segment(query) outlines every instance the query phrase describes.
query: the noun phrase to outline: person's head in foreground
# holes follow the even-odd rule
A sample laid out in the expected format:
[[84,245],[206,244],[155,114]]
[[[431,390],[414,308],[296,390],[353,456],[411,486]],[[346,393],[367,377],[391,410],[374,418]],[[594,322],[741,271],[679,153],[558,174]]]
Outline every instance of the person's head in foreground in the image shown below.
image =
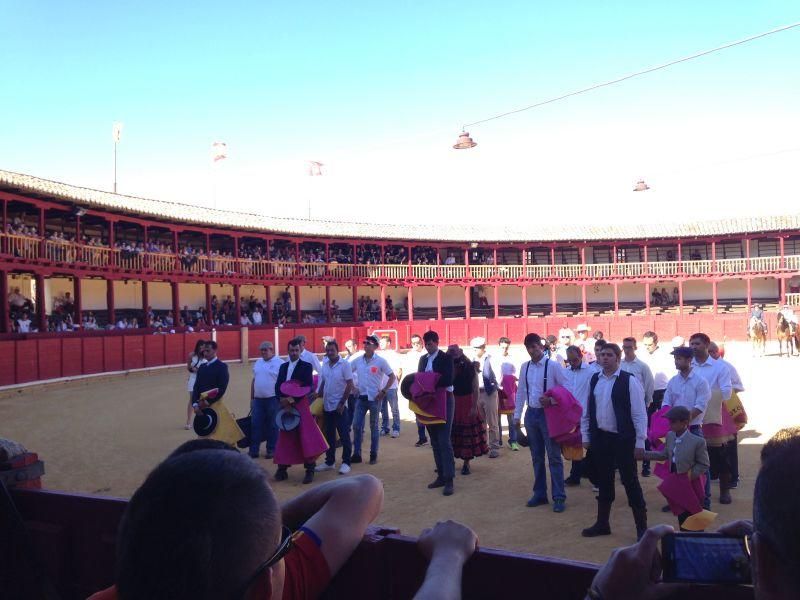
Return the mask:
[[[753,521],[738,521],[724,525],[720,530],[722,534],[740,537],[748,536],[755,600],[786,600],[800,598],[800,514],[796,500],[800,495],[800,426],[780,430],[761,450],[761,465],[754,488],[753,509]],[[659,583],[660,573],[659,539],[674,530],[671,526],[659,525],[647,531],[641,541],[634,545],[616,550],[595,577],[588,597],[592,597],[592,591],[604,598],[619,600],[647,598],[680,597],[681,585]]]
[[[288,581],[284,558],[294,545],[290,529],[303,525],[322,541],[316,554],[324,556],[316,567],[326,581],[338,571],[356,547],[367,525],[380,511],[383,496],[381,483],[371,476],[350,478],[327,483],[280,506],[267,481],[267,473],[246,455],[219,441],[200,439],[185,443],[153,470],[131,499],[121,523],[117,543],[117,593],[121,600],[185,599],[189,600],[282,598],[284,586],[290,589],[298,582]],[[350,525],[351,531],[336,524],[338,518]]]

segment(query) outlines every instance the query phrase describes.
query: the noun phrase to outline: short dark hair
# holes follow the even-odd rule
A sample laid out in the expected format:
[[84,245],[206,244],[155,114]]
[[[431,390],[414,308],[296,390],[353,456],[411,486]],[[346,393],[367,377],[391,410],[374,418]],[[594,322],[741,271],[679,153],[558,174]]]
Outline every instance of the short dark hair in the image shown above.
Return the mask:
[[222,441],[209,438],[197,438],[183,443],[170,454],[168,458],[174,457],[200,450],[225,450],[239,452],[236,448]]
[[619,360],[620,356],[621,358],[622,352],[620,346],[614,343],[607,343],[602,346],[601,351],[611,350]]
[[298,347],[301,345],[301,341],[296,337],[292,338],[288,341],[287,347]]
[[622,342],[624,343],[628,342],[629,343],[633,343],[635,347],[637,345],[637,341],[635,337],[630,336],[628,337],[623,338]]
[[423,336],[423,340],[425,343],[432,342],[438,344],[439,342],[439,336],[437,332],[431,330],[426,332]]
[[708,345],[709,345],[711,341],[709,336],[704,333],[700,332],[691,335],[689,339],[690,339],[690,341],[693,339],[699,339],[703,344]]
[[329,346],[333,346],[336,348],[337,352],[339,351],[339,347],[337,342],[335,341],[337,340],[330,340],[326,342],[326,348]]
[[642,337],[645,338],[652,338],[655,343],[659,342],[658,341],[658,335],[654,332],[649,330],[645,332],[644,333]]
[[[158,600],[230,597],[243,586],[278,539],[281,523],[279,506],[267,482],[264,470],[243,454],[222,449],[202,449],[171,456],[153,470],[131,499],[121,521],[117,543],[117,565],[116,580],[120,597],[129,600],[148,598]],[[192,507],[202,508],[204,515],[199,519]],[[216,574],[212,577],[205,576],[212,571]]]
[[605,340],[601,338],[597,339],[594,344],[594,348],[597,349],[599,345],[600,349],[601,349],[605,346],[609,343]]
[[569,353],[571,352],[576,354],[580,357],[582,355],[582,351],[579,347],[574,345],[571,345],[566,348],[566,352]]
[[420,335],[415,333],[410,336],[410,340],[412,340],[416,338],[418,339],[422,339]]
[[541,346],[542,339],[540,335],[536,333],[530,333],[525,336],[524,341],[524,346],[527,348],[537,346]]
[[773,549],[775,558],[782,562],[785,567],[784,571],[800,584],[800,514],[797,510],[796,500],[800,494],[800,426],[780,430],[763,447],[761,453],[761,465],[754,488],[753,513],[754,528],[759,534],[764,536]]
[[209,346],[213,349],[215,350],[219,347],[218,346],[217,342],[213,340],[206,340],[204,343],[205,346]]
[[507,337],[500,337],[498,341],[498,344],[502,344],[505,343],[510,344],[511,342],[511,340]]
[[597,340],[599,340],[603,339],[604,336],[602,331],[601,330],[597,330],[593,335],[592,337]]

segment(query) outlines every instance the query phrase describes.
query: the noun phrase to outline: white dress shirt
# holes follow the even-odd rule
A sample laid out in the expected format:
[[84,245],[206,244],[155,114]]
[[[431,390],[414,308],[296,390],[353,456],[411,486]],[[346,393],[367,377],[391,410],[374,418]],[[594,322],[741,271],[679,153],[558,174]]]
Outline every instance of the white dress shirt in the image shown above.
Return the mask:
[[295,369],[300,359],[299,360],[299,357],[297,361],[293,361],[289,360],[288,363],[286,380],[288,381],[292,379],[292,376]]
[[336,410],[343,397],[348,382],[353,380],[353,374],[351,365],[340,357],[334,364],[327,360],[322,366],[322,370],[320,376],[320,386],[324,384],[323,395],[323,400],[324,410],[330,412]]
[[[364,355],[364,351],[360,350],[348,356],[344,359],[351,365],[351,369],[352,371],[352,366],[357,359]],[[358,377],[357,373],[353,370],[353,383],[354,387],[352,393],[357,396],[359,395],[358,381]]]
[[275,388],[279,370],[284,361],[277,356],[273,356],[270,360],[259,359],[254,362],[252,368],[254,380],[253,387],[255,398],[271,398],[275,396]]
[[629,362],[623,358],[620,364],[621,369],[635,376],[644,389],[646,406],[650,406],[653,400],[654,380],[651,370],[645,362],[637,358]]
[[661,346],[657,346],[656,350],[652,353],[646,350],[637,354],[637,357],[649,366],[653,376],[654,382],[654,390],[665,390],[669,381],[676,373],[674,358],[667,349]]
[[[594,390],[597,426],[601,430],[613,433],[618,433],[617,421],[612,400],[612,389],[622,369],[618,369],[612,375],[608,376],[603,372],[599,373],[598,380]],[[644,389],[635,376],[630,376],[629,381],[629,391],[631,406],[631,415],[636,435],[635,447],[643,449],[647,433],[647,416],[644,401]],[[581,429],[583,442],[590,442],[590,421],[587,401],[587,408],[581,419]]]
[[[388,362],[395,374],[402,369],[400,362],[400,356],[395,350],[384,350],[377,353]],[[398,389],[398,377],[396,376],[395,380],[389,389]],[[382,385],[385,385],[388,378],[384,378]]]
[[314,373],[321,374],[321,364],[316,354],[304,348],[300,355],[300,359],[311,364]]
[[701,413],[689,423],[691,425],[702,425],[704,414],[711,396],[711,391],[705,379],[698,375],[693,368],[685,378],[680,372],[669,381],[663,398],[662,407],[682,406],[691,411],[696,408]]
[[383,358],[374,353],[370,360],[365,354],[360,357],[351,363],[351,369],[357,376],[360,395],[366,395],[369,402],[374,401],[376,396],[385,387],[383,375],[390,376],[393,372],[387,361]]
[[731,383],[732,390],[739,392],[743,392],[745,389],[742,381],[736,369],[730,362],[723,358],[720,358],[716,361],[728,367]]
[[[543,357],[538,362],[528,361],[521,365],[519,382],[515,402],[514,420],[521,419],[523,409],[526,405],[532,408],[541,408],[540,398],[545,391],[559,385],[566,387],[568,383],[565,369],[555,360]],[[547,365],[547,385],[544,389],[545,365]]]
[[589,390],[591,378],[595,371],[586,362],[581,362],[579,368],[574,370],[569,364],[566,368],[566,374],[567,382],[566,387],[581,404],[585,413],[587,411]]
[[516,363],[517,359],[510,353],[507,355],[499,355],[496,357],[492,356],[492,364],[496,375],[500,382],[506,375],[512,375],[516,377],[517,371]]
[[693,371],[705,379],[708,384],[711,391],[711,397],[706,408],[703,422],[711,424],[722,424],[722,403],[730,398],[732,390],[731,383],[730,372],[727,365],[719,362],[709,356],[703,363],[699,363],[695,358],[692,362]]

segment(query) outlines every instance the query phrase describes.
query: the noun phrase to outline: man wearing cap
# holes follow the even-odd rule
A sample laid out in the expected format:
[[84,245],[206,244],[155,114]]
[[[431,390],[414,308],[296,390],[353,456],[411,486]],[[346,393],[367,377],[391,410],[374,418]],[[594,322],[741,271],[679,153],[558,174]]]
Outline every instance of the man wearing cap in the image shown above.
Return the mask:
[[[642,336],[643,352],[638,353],[639,358],[650,367],[653,377],[653,392],[652,401],[648,407],[648,424],[652,415],[660,409],[668,382],[675,373],[675,367],[674,358],[666,347],[659,345],[657,333],[647,330]],[[642,464],[642,476],[646,477],[650,475],[650,462],[646,459]],[[646,450],[650,450],[650,442],[646,439]]]
[[447,392],[446,409],[446,420],[445,424],[427,425],[428,434],[431,440],[431,445],[437,471],[437,478],[428,485],[428,489],[443,487],[443,495],[448,496],[454,494],[454,487],[455,465],[451,437],[455,406],[453,391],[454,364],[451,356],[439,350],[439,337],[436,331],[428,331],[423,335],[423,339],[427,353],[420,358],[418,365],[417,372],[437,372],[440,376],[435,387],[444,388]]
[[[310,391],[313,387],[313,374],[311,364],[301,359],[302,343],[298,338],[293,338],[288,343],[288,361],[281,364],[275,386],[275,394],[279,399],[283,410],[278,414],[303,410],[308,413],[308,417],[312,419],[310,423],[316,427],[311,416],[307,396],[292,397],[282,392],[281,387],[285,382],[296,381],[298,385]],[[281,462],[289,445],[295,447],[300,445],[295,438],[301,436],[300,424],[291,430],[280,429],[274,461],[279,465],[274,478],[278,481],[287,480],[289,465],[298,463]],[[305,471],[304,484],[308,484],[313,481],[315,469],[315,461],[308,461],[306,456],[302,458]]]
[[335,340],[331,340],[326,343],[326,359],[322,365],[319,388],[313,398],[322,397],[323,401],[324,433],[329,447],[327,451],[325,463],[316,467],[317,472],[335,469],[336,441],[337,431],[342,444],[342,463],[338,473],[345,474],[350,473],[351,451],[350,428],[350,420],[348,414],[347,403],[353,387],[353,373],[350,364],[340,358],[338,345]]
[[280,407],[280,403],[275,393],[277,379],[280,368],[284,361],[275,355],[273,344],[268,341],[263,341],[259,347],[261,358],[253,363],[253,378],[251,382],[251,413],[252,425],[249,455],[253,458],[258,458],[262,439],[266,441],[266,459],[273,458],[278,435],[278,429],[275,421],[275,417]]
[[479,390],[480,388],[479,404],[485,415],[488,431],[490,449],[489,458],[497,458],[499,454],[499,421],[498,398],[498,382],[491,363],[491,357],[486,351],[486,340],[482,337],[476,337],[471,340],[471,346],[475,352],[475,356],[480,365]]
[[354,452],[350,462],[354,464],[362,462],[361,451],[366,412],[370,412],[370,432],[371,436],[370,455],[370,464],[377,464],[380,432],[379,427],[379,419],[382,402],[388,390],[397,378],[386,360],[375,353],[380,343],[375,335],[369,335],[363,340],[364,354],[357,359],[351,362],[351,369],[356,374],[359,388],[359,394],[356,404],[356,410],[353,420]]
[[389,388],[383,400],[381,410],[382,420],[381,431],[381,435],[390,435],[389,422],[389,414],[391,409],[392,419],[391,437],[395,438],[399,437],[400,431],[400,416],[398,400],[398,382],[402,379],[403,370],[400,360],[399,354],[390,348],[391,344],[391,339],[389,335],[382,335],[379,340],[379,355],[387,361],[395,373],[395,381]]

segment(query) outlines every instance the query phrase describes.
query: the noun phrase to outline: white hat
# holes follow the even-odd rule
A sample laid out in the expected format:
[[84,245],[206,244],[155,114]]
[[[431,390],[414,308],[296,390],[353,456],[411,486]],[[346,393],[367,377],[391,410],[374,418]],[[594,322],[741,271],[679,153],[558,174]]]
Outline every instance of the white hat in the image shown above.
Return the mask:
[[682,336],[677,336],[672,339],[672,340],[671,344],[673,348],[682,347],[685,345],[685,340]]
[[486,345],[486,339],[483,337],[476,337],[472,339],[470,343],[471,347],[475,348],[479,348]]
[[584,323],[585,324],[580,324],[576,327],[575,331],[577,332],[586,331],[591,331],[591,329],[588,325]]

